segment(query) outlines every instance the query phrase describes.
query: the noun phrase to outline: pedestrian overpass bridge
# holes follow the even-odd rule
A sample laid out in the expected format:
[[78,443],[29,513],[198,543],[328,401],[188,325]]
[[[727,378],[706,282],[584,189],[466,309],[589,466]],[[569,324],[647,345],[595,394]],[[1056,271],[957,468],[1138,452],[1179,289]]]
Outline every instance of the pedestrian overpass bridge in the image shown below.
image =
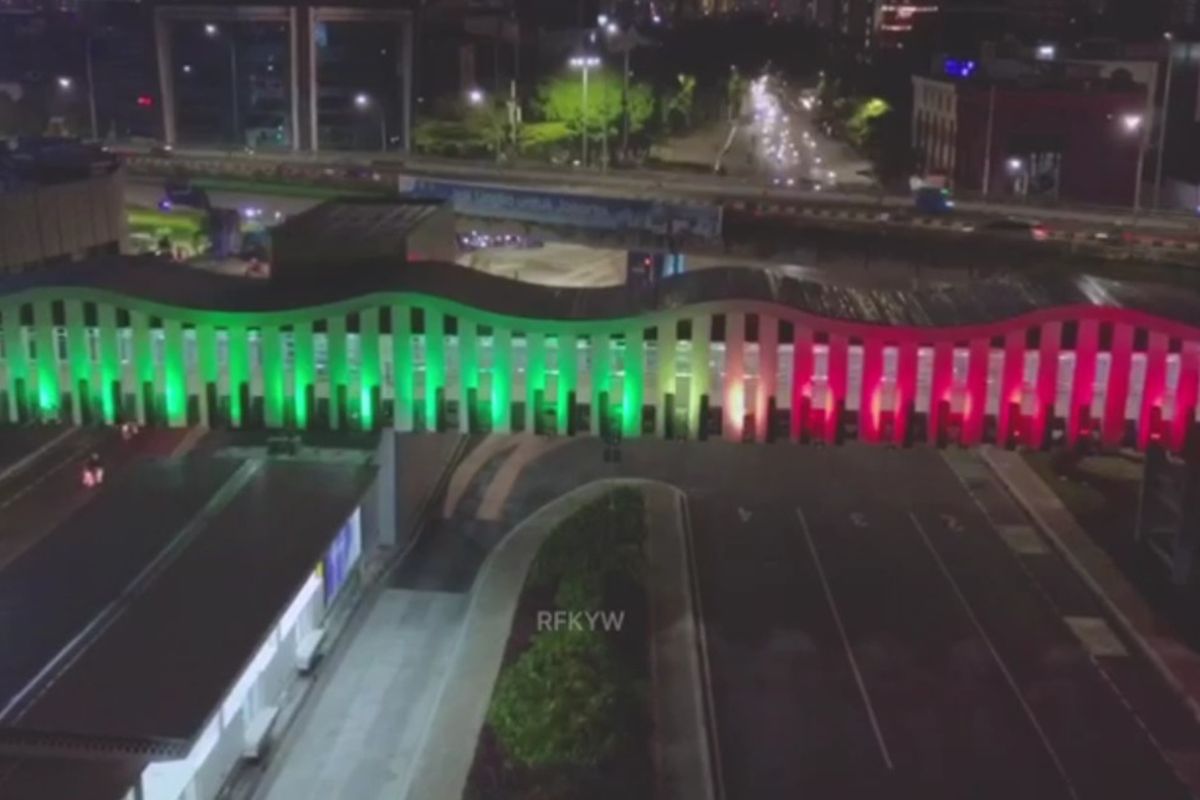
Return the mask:
[[1114,283],[1067,279],[1036,286],[999,283],[933,291],[856,290],[795,281],[765,270],[712,269],[634,287],[565,289],[526,285],[436,262],[349,275],[335,271],[320,284],[290,284],[223,277],[135,259],[116,257],[0,281],[0,419],[12,424],[42,421],[287,428],[507,431],[768,441],[1044,445],[1085,440],[1142,448],[1153,442],[1178,453],[1196,420],[1200,370],[1200,301]]

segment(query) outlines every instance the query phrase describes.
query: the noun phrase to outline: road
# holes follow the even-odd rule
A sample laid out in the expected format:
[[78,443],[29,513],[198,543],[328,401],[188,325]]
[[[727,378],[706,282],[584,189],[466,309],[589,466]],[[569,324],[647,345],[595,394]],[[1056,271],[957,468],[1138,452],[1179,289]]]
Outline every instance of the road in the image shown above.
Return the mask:
[[193,440],[194,434],[186,430],[144,430],[125,442],[115,429],[97,428],[4,428],[0,429],[0,570],[17,559],[98,494],[80,484],[83,461],[93,452],[101,456],[107,485],[117,482],[125,470],[146,456],[167,456],[179,452]]
[[[1008,544],[939,453],[922,450],[901,452],[846,448],[750,453],[730,460],[728,490],[692,492],[691,508],[709,641],[725,780],[730,797],[781,796],[971,798],[1169,798],[1190,796],[1105,669],[1108,658],[1090,653],[1063,621],[1066,616],[1100,619],[1096,602],[1073,586],[1065,566],[1043,547],[1021,555]],[[1174,704],[1154,675],[1142,664],[1136,681],[1157,688],[1156,705]],[[1133,656],[1111,657],[1126,667]]]

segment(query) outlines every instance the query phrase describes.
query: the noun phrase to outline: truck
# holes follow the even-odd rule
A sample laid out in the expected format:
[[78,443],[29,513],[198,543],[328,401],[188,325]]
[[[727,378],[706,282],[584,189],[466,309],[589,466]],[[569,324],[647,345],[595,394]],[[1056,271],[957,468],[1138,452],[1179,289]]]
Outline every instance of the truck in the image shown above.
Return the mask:
[[933,215],[941,215],[950,213],[954,207],[954,202],[948,189],[926,186],[918,188],[914,191],[914,207],[919,213]]

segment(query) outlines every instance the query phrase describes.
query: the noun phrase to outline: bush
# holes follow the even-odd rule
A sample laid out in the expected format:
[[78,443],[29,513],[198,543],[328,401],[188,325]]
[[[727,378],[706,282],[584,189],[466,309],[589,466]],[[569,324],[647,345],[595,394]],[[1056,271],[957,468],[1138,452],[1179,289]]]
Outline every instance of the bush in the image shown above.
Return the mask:
[[634,714],[634,696],[628,681],[620,679],[620,670],[601,632],[564,630],[541,633],[526,652],[500,676],[487,718],[504,750],[515,762],[528,766],[594,766],[615,754]]
[[563,610],[584,612],[599,610],[603,604],[605,585],[604,574],[589,570],[572,570],[561,577],[554,600],[556,606]]
[[641,549],[645,538],[644,505],[641,493],[634,489],[622,488],[608,493],[585,506],[559,524],[544,543],[531,569],[528,581],[531,586],[549,586],[558,584],[568,573],[589,572],[601,575],[611,572],[623,573],[635,578],[640,576],[642,557]]

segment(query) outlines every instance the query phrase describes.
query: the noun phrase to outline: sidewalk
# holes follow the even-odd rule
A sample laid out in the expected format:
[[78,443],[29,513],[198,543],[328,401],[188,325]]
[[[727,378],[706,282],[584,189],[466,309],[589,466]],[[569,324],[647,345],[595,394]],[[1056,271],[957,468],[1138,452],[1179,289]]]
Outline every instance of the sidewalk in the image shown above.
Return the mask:
[[[545,505],[511,531],[490,554],[480,570],[452,658],[450,671],[435,704],[424,743],[413,764],[411,782],[394,796],[401,800],[452,799],[462,796],[505,649],[524,578],[542,543],[556,525],[587,503],[620,484],[647,487],[652,522],[677,515],[676,491],[664,485],[641,481],[607,480],[589,483]],[[650,572],[654,579],[651,603],[656,620],[674,620],[665,631],[656,631],[652,655],[656,677],[669,672],[676,674],[660,697],[656,692],[655,719],[671,740],[660,746],[656,758],[662,778],[660,798],[706,800],[712,797],[708,770],[707,743],[702,714],[694,625],[685,616],[691,608],[686,552],[679,523],[664,528],[651,525]]]
[[1175,634],[1155,613],[1104,551],[1087,534],[1055,494],[1016,452],[987,447],[981,450],[982,457],[1069,564],[1100,600],[1117,623],[1121,626],[1167,683],[1180,697],[1194,717],[1200,722],[1200,656],[1179,640]]

